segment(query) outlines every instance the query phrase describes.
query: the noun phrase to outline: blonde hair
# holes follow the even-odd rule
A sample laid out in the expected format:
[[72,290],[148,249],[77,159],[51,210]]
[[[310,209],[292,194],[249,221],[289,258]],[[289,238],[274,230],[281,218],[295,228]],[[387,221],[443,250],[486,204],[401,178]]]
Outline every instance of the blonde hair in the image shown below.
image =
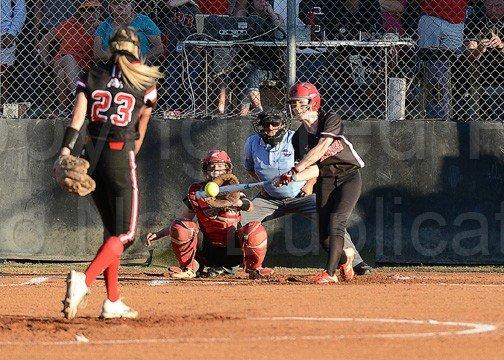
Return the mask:
[[110,44],[110,49],[115,58],[116,63],[119,65],[124,78],[129,85],[138,90],[145,90],[157,83],[157,80],[163,77],[163,75],[157,66],[150,66],[145,64],[144,59],[139,59],[139,62],[132,62],[129,60],[129,56],[133,56],[138,59],[139,49],[139,38],[135,30],[131,27],[127,27],[118,29],[112,38]]

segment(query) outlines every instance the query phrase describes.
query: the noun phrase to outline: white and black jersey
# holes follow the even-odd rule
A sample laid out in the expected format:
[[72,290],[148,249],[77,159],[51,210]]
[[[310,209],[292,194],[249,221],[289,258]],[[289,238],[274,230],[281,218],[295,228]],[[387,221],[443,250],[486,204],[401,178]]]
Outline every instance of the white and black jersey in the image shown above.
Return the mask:
[[292,140],[295,151],[296,160],[301,160],[312,148],[316,146],[321,138],[328,137],[340,140],[343,146],[343,150],[337,152],[337,146],[334,142],[322,157],[317,163],[320,170],[320,176],[325,177],[340,177],[358,169],[364,167],[364,162],[355,150],[351,142],[344,137],[343,132],[343,124],[340,116],[335,113],[330,112],[328,113],[319,113],[318,120],[317,130],[315,134],[310,134],[302,124],[295,133]]
[[86,95],[88,102],[87,112],[89,136],[92,138],[111,141],[128,141],[135,140],[139,137],[138,128],[138,122],[142,106],[153,107],[157,100],[157,93],[155,85],[145,91],[137,90],[131,87],[122,77],[121,70],[111,61],[106,64],[97,66],[81,75],[77,82],[77,93],[82,92]]

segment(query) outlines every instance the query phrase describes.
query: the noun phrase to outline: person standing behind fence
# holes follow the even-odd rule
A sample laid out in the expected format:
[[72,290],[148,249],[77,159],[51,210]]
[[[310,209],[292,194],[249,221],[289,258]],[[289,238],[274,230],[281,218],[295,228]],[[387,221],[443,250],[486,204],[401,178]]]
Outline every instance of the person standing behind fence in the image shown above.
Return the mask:
[[450,64],[455,56],[462,50],[465,16],[469,0],[421,0],[421,14],[418,25],[418,45],[420,49],[420,55],[424,68],[424,82],[425,110],[427,118],[438,118],[446,120],[450,118],[452,97],[451,88],[451,73]]
[[[279,70],[282,64],[281,59],[277,52],[277,48],[273,47],[266,48],[252,47],[246,49],[247,52],[246,57],[250,57],[249,71],[246,80],[246,87],[242,102],[240,115],[245,116],[249,114],[250,104],[257,113],[263,111],[259,87],[263,81],[275,79],[279,77]],[[275,13],[272,6],[265,0],[237,0],[236,5],[233,10],[233,15],[239,17],[256,15],[266,20],[268,26],[265,27],[264,32],[273,31],[274,28],[280,28],[284,25],[283,20],[279,15]]]
[[469,67],[475,71],[466,75],[479,86],[482,86],[484,96],[481,99],[482,114],[484,119],[496,121],[504,121],[504,0],[483,0],[484,13],[474,13],[468,20],[466,30],[467,61],[475,66]]
[[5,102],[4,96],[7,94],[7,80],[9,67],[12,66],[16,58],[16,38],[23,27],[26,17],[26,6],[24,0],[18,0],[14,1],[10,0],[1,0],[1,7],[0,30],[0,106]]
[[163,46],[161,38],[161,32],[157,26],[148,16],[135,13],[132,0],[109,0],[109,7],[110,17],[101,23],[97,28],[94,41],[94,53],[95,59],[102,61],[107,61],[110,57],[109,42],[115,30],[120,27],[130,26],[136,30],[138,34],[140,42],[140,56],[150,63],[154,62],[163,52]]
[[402,16],[406,9],[408,4],[408,0],[380,0],[380,6],[381,6],[385,32],[390,33],[396,33],[401,36],[404,36],[405,30],[403,24]]
[[196,14],[201,14],[198,6],[193,0],[168,0],[165,5],[162,5],[158,17],[158,22],[162,33],[167,39],[167,44],[165,64],[166,74],[164,90],[166,91],[165,99],[167,110],[164,117],[171,118],[177,118],[183,116],[184,112],[188,110],[192,104],[194,108],[197,97],[201,94],[195,94],[196,83],[203,61],[196,48],[192,47],[185,49],[183,43],[188,36],[196,32]]
[[[65,116],[69,115],[73,100],[72,95],[75,89],[75,82],[80,72],[89,69],[93,63],[93,36],[100,19],[101,5],[99,1],[95,0],[84,0],[80,5],[75,16],[63,22],[47,33],[42,39],[40,45],[40,55],[43,63],[52,68],[56,77],[56,95],[59,101],[59,106],[55,114]],[[56,48],[57,52],[52,58],[51,53]]]

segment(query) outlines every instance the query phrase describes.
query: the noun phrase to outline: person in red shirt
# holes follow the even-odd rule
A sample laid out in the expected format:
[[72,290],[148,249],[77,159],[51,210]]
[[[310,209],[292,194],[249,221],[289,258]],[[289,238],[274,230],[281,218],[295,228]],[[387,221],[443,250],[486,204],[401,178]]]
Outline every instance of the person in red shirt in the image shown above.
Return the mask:
[[197,3],[200,10],[203,14],[226,15],[228,14],[229,8],[229,0],[198,0]]
[[[56,114],[69,114],[72,103],[72,94],[75,88],[75,82],[81,71],[89,69],[93,64],[93,38],[94,32],[99,23],[100,18],[101,6],[100,2],[96,0],[84,0],[80,5],[75,16],[61,23],[45,35],[40,44],[40,53],[42,61],[45,65],[51,67],[56,75],[56,81],[57,95],[59,102],[59,107]],[[57,50],[53,57],[51,52],[55,47]]]
[[451,73],[450,68],[451,57],[462,50],[463,46],[464,22],[469,0],[424,0],[420,3],[422,14],[419,20],[418,29],[420,53],[426,69],[424,81],[426,85],[424,91],[426,99],[425,108],[427,118],[435,118],[448,119],[450,115],[452,97],[450,82]]

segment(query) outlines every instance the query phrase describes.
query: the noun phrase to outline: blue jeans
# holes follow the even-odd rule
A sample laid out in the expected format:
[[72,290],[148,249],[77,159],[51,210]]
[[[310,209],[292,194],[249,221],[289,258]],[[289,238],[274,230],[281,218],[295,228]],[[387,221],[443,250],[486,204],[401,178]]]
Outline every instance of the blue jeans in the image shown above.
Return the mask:
[[[426,15],[422,15],[419,20],[418,30],[419,38],[418,44],[421,49],[425,49],[423,62],[425,87],[424,91],[425,97],[425,109],[427,118],[439,118],[446,119],[450,118],[452,96],[451,87],[451,82],[450,55],[455,55],[462,50],[463,43],[464,23],[458,24],[453,24],[439,18]],[[436,50],[443,52],[443,54],[439,54]]]
[[277,78],[275,72],[271,70],[266,70],[258,68],[255,64],[249,65],[249,70],[246,81],[246,87],[244,97],[243,95],[242,105],[250,104],[250,92],[255,91],[259,91],[260,86],[262,82],[269,80],[273,80]]

